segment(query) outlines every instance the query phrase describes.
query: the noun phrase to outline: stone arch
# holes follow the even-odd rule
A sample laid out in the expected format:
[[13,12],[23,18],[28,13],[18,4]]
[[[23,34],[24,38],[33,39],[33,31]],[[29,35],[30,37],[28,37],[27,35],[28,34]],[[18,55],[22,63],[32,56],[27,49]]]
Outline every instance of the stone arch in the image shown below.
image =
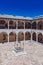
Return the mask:
[[31,23],[29,22],[25,22],[25,28],[27,29],[31,29]]
[[24,33],[23,32],[19,32],[18,35],[18,41],[23,41],[24,39]]
[[42,43],[42,33],[39,33],[38,36],[38,42]]
[[30,40],[31,39],[31,35],[30,32],[26,31],[28,32],[25,32],[25,40]]
[[9,42],[13,42],[16,41],[16,33],[14,32],[10,32],[9,35]]
[[24,21],[23,23],[20,19],[18,22],[18,29],[24,29]]
[[43,22],[41,21],[39,21],[38,24],[38,29],[43,29]]
[[8,28],[8,22],[7,22],[4,20],[0,20],[0,29],[4,29]]
[[0,43],[3,43],[8,42],[8,34],[5,32],[1,32],[0,35]]
[[16,29],[16,21],[11,21],[13,20],[9,21],[9,29]]
[[36,41],[36,33],[34,31],[32,35],[32,40]]
[[33,22],[32,25],[32,29],[36,29],[36,24],[37,26],[36,22]]

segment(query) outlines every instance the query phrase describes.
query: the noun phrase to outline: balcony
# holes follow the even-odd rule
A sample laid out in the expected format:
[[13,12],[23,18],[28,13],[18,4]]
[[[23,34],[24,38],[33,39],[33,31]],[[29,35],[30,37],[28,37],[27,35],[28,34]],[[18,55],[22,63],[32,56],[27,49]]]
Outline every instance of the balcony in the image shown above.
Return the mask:
[[9,24],[9,29],[16,29],[16,22],[12,21],[10,21]]
[[16,29],[16,26],[12,25],[9,25],[9,29]]
[[0,24],[0,29],[8,29],[8,24]]
[[18,29],[24,29],[24,26],[18,26]]

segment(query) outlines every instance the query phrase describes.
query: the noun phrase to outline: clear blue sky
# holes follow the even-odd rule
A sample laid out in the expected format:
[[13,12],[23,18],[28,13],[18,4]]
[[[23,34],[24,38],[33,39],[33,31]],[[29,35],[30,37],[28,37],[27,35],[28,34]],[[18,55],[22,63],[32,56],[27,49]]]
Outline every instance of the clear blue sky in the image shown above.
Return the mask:
[[26,16],[35,17],[33,16],[43,15],[43,0],[0,0],[0,14],[10,14],[15,15]]

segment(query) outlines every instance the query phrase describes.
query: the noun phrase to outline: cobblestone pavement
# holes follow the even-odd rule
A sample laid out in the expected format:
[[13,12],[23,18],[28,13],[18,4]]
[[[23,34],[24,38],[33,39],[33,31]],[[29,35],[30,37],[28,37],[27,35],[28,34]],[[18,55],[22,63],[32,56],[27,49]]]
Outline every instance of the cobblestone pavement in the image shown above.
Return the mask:
[[17,56],[13,55],[15,54],[11,51],[14,50],[14,43],[8,43],[10,44],[4,43],[6,44],[0,44],[0,65],[43,65],[43,44],[38,43],[34,42],[32,42],[32,43],[28,41],[29,42],[25,43],[24,47],[25,45],[25,51],[28,53],[25,55]]

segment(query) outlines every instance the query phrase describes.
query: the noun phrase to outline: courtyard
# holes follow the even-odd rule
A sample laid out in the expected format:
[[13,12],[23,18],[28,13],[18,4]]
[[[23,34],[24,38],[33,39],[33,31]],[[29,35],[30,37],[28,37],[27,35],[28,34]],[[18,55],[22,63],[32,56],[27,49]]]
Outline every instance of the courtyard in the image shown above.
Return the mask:
[[2,44],[0,44],[0,65],[43,65],[43,44],[37,42],[31,41],[33,42],[29,41],[26,41],[24,45],[24,49],[26,52],[26,54],[24,54],[16,56],[15,55],[12,51],[14,51],[15,43],[14,42],[12,43],[13,42]]

